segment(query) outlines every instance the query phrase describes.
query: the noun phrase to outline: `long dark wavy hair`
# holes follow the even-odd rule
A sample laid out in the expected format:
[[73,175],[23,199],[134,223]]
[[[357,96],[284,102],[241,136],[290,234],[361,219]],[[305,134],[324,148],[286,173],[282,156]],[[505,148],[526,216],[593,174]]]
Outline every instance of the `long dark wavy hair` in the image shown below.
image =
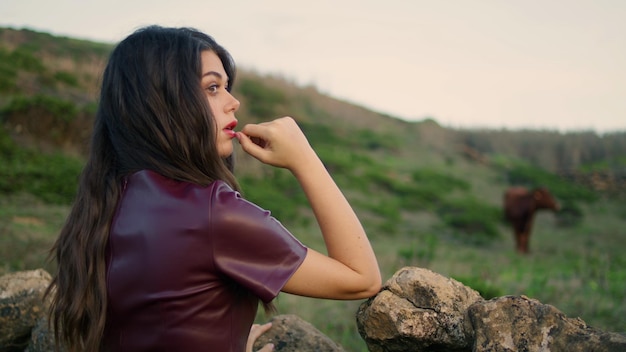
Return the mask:
[[216,127],[206,96],[201,87],[201,52],[209,50],[218,55],[229,78],[229,91],[235,80],[235,66],[230,54],[211,37],[192,28],[169,28],[150,26],[136,31],[118,44],[111,54],[103,75],[100,99],[94,124],[89,156],[80,178],[76,198],[70,213],[51,252],[51,258],[57,261],[57,269],[47,293],[51,298],[49,317],[55,333],[55,343],[71,351],[99,351],[106,321],[107,297],[105,274],[105,255],[111,223],[121,192],[124,177],[138,170],[148,169],[170,178],[206,186],[216,180],[223,180],[236,190],[240,190],[232,172],[232,156],[225,159],[220,157],[216,145]]

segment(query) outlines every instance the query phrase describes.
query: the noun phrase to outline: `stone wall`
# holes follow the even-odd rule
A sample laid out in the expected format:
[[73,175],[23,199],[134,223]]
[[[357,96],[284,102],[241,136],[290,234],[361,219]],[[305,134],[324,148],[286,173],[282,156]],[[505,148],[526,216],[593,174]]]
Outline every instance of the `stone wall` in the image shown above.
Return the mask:
[[475,291],[454,280],[422,268],[406,267],[396,272],[385,284],[380,293],[363,303],[357,313],[357,322],[360,334],[366,342],[369,350],[373,352],[462,351],[540,351],[544,352],[555,351],[579,352],[586,351],[626,351],[626,335],[601,331],[588,326],[580,318],[570,319],[554,307],[523,296],[507,296],[485,300]]
[[[601,331],[588,326],[580,319],[567,317],[554,307],[523,296],[507,296],[485,300],[474,290],[454,280],[425,269],[413,267],[405,267],[396,272],[386,283],[377,295],[363,302],[355,314],[359,331],[371,352],[470,351],[572,351],[626,351],[626,336],[616,333]],[[43,301],[43,295],[52,277],[42,269],[12,273],[0,277],[0,352],[36,352],[53,351],[52,337],[46,317],[47,303]],[[277,352],[307,352],[311,351],[344,352],[345,350],[307,322],[294,315],[279,315],[272,318],[273,327],[258,340],[255,347],[259,348],[269,342],[273,343]]]

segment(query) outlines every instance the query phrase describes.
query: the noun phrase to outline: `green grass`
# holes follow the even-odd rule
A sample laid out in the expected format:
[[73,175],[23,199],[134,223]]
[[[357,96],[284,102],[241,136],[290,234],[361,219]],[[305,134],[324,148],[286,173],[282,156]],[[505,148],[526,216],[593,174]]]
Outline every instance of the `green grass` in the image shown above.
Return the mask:
[[62,225],[69,210],[68,206],[46,204],[39,199],[27,193],[19,193],[0,197],[0,275],[15,271],[28,270],[43,268],[49,271],[53,270],[53,264],[46,261],[48,253]]

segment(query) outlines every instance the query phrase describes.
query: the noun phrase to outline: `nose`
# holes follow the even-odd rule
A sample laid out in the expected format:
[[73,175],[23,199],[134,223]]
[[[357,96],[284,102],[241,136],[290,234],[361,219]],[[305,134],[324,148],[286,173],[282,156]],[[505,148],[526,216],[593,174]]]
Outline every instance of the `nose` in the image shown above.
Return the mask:
[[235,112],[239,109],[240,105],[240,103],[233,95],[229,93],[230,95],[231,100],[225,106],[226,113]]

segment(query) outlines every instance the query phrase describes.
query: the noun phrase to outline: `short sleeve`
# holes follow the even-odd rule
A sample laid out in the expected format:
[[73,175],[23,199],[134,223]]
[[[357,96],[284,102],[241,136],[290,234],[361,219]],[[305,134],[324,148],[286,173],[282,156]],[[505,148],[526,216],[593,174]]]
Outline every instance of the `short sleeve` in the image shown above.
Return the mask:
[[211,236],[213,244],[213,256],[215,265],[218,270],[242,286],[248,289],[263,301],[267,303],[277,296],[281,289],[298,268],[306,256],[307,248],[298,240],[277,220],[267,211],[242,198],[239,193],[233,190],[225,184],[220,182],[213,193],[210,212]]

